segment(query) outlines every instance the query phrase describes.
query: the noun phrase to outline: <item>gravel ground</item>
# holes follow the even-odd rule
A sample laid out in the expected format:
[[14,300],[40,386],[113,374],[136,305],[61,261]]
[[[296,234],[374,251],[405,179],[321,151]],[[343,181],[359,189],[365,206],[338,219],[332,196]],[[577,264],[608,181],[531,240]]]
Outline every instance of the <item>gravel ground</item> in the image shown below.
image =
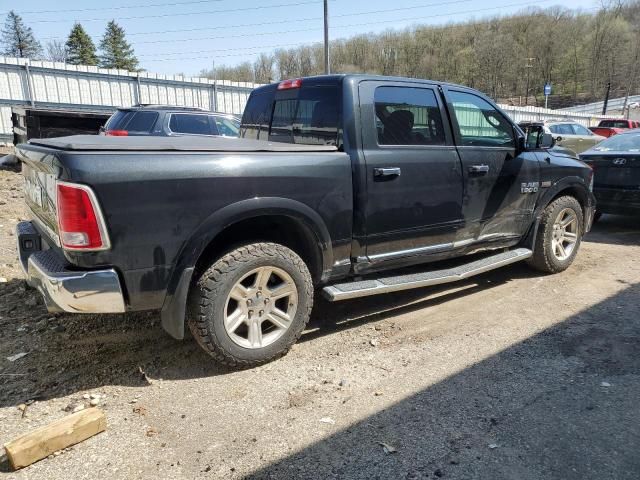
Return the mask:
[[[88,406],[92,395],[107,415],[108,431],[18,472],[10,472],[5,462],[0,468],[0,479],[161,478],[370,478],[539,479],[640,479],[640,221],[606,215],[586,240],[573,267],[560,275],[541,276],[518,264],[460,284],[333,304],[317,301],[310,327],[287,357],[263,367],[235,372],[213,364],[191,339],[176,342],[161,331],[157,314],[82,316],[48,314],[36,292],[25,289],[15,256],[13,227],[23,215],[20,173],[0,170],[0,278],[0,411],[0,444],[62,416],[80,404]],[[20,353],[28,354],[12,362],[5,358]]]

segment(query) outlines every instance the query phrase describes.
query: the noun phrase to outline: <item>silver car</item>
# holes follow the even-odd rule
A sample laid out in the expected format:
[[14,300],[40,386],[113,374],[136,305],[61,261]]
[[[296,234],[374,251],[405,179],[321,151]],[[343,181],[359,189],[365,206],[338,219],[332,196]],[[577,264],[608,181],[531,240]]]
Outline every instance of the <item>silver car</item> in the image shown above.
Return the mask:
[[595,134],[585,127],[577,123],[569,121],[556,121],[545,123],[545,129],[546,133],[551,133],[556,141],[557,145],[571,150],[579,154],[589,149],[606,138]]

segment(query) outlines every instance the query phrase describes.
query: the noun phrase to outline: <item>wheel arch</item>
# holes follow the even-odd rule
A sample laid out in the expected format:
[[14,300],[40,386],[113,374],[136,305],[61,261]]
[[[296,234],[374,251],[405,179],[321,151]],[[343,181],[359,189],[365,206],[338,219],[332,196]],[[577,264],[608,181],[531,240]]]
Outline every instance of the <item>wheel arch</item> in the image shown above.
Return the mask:
[[595,203],[594,198],[583,178],[575,176],[570,177],[565,177],[555,182],[539,197],[534,210],[534,220],[527,234],[521,244],[528,248],[533,248],[538,231],[538,228],[543,212],[548,205],[561,196],[568,195],[575,197],[582,207],[584,224],[583,228],[587,231],[586,227],[591,224],[592,216],[586,215],[590,209],[593,210]]
[[[298,201],[276,197],[263,197],[244,200],[227,206],[215,212],[204,221],[185,243],[181,251],[171,276],[161,314],[162,326],[169,334],[178,339],[184,338],[184,324],[187,297],[194,275],[208,263],[238,244],[254,241],[270,241],[283,244],[296,252],[307,264],[315,284],[329,276],[333,260],[332,243],[328,230],[320,215],[308,206]],[[264,227],[269,227],[268,231],[264,231]]]

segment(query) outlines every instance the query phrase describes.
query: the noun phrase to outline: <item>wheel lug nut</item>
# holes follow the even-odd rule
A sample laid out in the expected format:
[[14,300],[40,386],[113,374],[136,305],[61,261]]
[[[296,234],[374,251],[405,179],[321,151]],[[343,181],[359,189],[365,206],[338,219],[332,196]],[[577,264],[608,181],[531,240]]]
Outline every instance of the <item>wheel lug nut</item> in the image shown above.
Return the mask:
[[252,305],[253,303],[254,302],[250,299],[248,299],[247,302],[248,305]]
[[261,311],[260,309],[259,314],[261,317],[264,313],[264,311],[262,310]]

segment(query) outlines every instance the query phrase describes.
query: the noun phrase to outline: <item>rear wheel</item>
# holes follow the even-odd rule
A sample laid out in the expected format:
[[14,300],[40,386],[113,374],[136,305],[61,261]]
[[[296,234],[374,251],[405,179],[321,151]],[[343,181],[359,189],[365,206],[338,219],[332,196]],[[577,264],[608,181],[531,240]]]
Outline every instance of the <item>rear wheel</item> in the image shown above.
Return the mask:
[[310,274],[303,260],[293,251],[281,245],[272,243],[254,243],[237,248],[216,261],[202,275],[190,293],[188,323],[192,333],[200,345],[219,362],[233,366],[249,367],[265,363],[284,355],[299,337],[308,321],[313,301],[313,288]]
[[568,268],[574,260],[580,246],[583,233],[583,214],[581,206],[573,196],[564,196],[558,198],[546,207],[543,213],[535,243],[533,255],[527,262],[535,269],[549,273],[555,273],[560,272]]

